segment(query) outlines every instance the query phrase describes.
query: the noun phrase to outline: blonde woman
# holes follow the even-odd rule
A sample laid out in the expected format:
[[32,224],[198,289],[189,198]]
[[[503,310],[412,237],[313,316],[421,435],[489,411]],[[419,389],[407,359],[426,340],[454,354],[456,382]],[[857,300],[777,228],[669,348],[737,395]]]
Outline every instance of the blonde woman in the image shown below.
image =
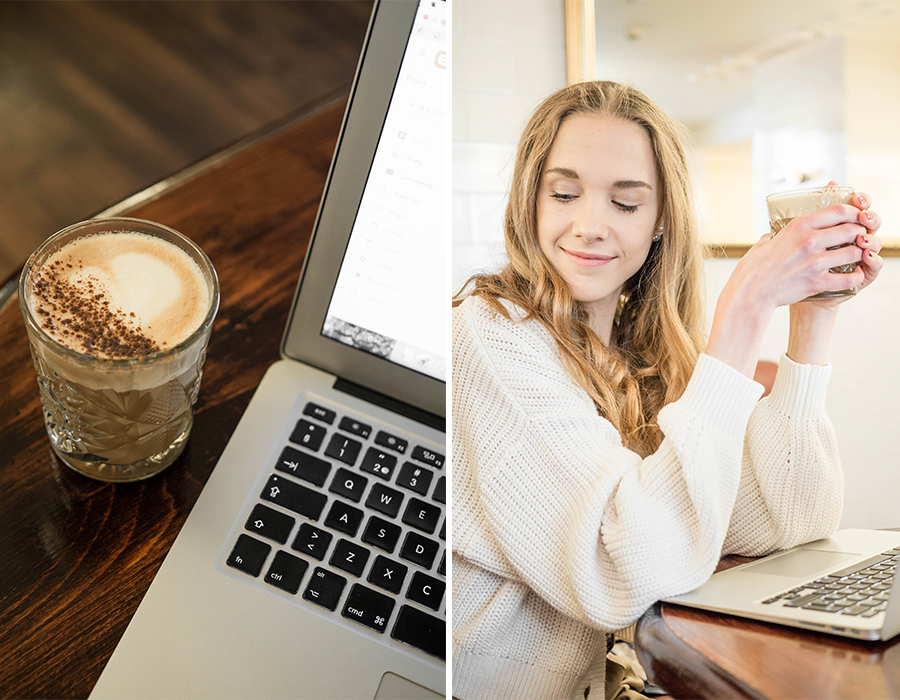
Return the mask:
[[[453,302],[453,689],[459,698],[604,698],[605,635],[632,624],[656,599],[694,589],[711,574],[723,553],[759,555],[831,534],[840,519],[843,482],[833,430],[824,412],[828,344],[841,300],[801,302],[816,292],[868,286],[882,269],[878,218],[866,196],[794,220],[776,237],[763,236],[739,263],[718,300],[708,339],[702,336],[701,256],[680,126],[641,93],[611,82],[574,85],[551,96],[533,113],[518,147],[505,224],[509,264],[498,274],[477,276]],[[775,307],[790,304],[791,334],[770,395],[759,402],[763,388],[752,379],[764,330]],[[859,261],[852,275],[829,274],[831,266]]]

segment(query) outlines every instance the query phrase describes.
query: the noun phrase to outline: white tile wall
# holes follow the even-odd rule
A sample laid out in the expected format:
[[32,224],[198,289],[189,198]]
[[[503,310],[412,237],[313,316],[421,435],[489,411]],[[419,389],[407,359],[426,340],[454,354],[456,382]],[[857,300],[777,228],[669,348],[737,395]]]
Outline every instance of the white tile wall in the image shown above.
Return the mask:
[[455,292],[473,272],[499,269],[505,262],[502,225],[515,142],[532,110],[548,94],[565,86],[564,6],[562,0],[454,0],[453,173],[453,239],[452,284]]

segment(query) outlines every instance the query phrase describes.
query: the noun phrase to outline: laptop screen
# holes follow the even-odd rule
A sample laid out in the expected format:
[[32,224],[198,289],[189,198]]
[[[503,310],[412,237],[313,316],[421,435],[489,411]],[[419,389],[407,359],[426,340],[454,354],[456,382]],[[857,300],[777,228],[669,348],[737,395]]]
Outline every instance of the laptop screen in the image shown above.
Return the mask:
[[445,0],[420,0],[388,109],[321,331],[322,335],[440,380],[446,380],[446,325],[444,316],[435,310],[444,308],[447,294],[445,254],[446,226],[447,131],[446,8]]

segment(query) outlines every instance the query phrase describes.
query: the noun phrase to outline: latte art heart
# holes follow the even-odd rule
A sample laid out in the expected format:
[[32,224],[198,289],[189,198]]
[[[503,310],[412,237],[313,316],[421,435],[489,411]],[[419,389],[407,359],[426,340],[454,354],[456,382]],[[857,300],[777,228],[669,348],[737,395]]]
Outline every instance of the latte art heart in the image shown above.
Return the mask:
[[35,314],[44,330],[58,341],[79,352],[109,358],[141,356],[173,347],[188,337],[202,322],[209,303],[209,293],[199,266],[182,249],[154,236],[130,232],[113,232],[93,235],[78,239],[60,249],[33,274],[31,302]]

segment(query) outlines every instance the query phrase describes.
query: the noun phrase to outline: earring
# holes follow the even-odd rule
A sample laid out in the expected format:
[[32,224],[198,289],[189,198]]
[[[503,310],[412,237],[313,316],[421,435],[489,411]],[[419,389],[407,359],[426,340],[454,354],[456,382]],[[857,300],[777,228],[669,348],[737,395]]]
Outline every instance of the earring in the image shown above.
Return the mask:
[[661,239],[663,230],[663,226],[659,226],[657,229],[657,234],[653,236],[652,240],[654,241],[652,242],[657,242]]

